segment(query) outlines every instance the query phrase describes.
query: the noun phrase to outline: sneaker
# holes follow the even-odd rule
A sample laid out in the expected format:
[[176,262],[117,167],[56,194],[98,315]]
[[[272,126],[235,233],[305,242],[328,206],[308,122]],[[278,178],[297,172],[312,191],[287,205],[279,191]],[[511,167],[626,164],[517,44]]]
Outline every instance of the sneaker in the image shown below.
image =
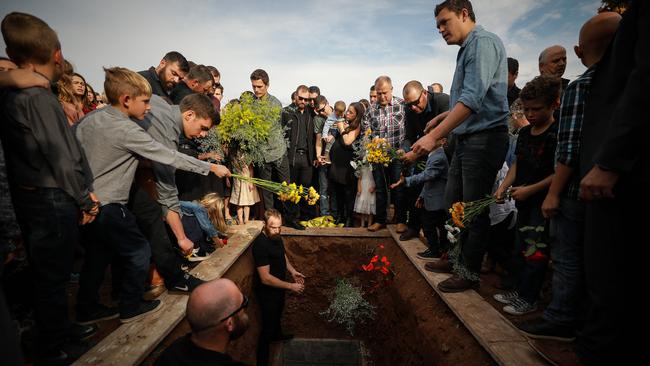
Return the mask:
[[170,292],[181,293],[189,293],[201,284],[206,283],[204,281],[186,272],[185,272],[182,277],[174,286],[169,289]]
[[440,259],[440,255],[441,254],[432,252],[430,249],[425,250],[425,251],[417,253],[417,258],[427,261],[436,261]]
[[95,323],[116,318],[119,316],[119,310],[115,307],[108,307],[102,304],[98,304],[93,306],[89,309],[78,309],[76,315],[76,323],[82,325],[86,325]]
[[556,325],[543,319],[538,319],[517,325],[517,328],[523,333],[531,338],[540,339],[547,339],[565,342],[571,342],[575,340],[575,330],[571,327]]
[[99,328],[98,326],[94,324],[88,325],[84,325],[73,323],[70,330],[70,335],[73,340],[82,341],[87,339],[95,335]]
[[518,292],[516,291],[510,291],[505,293],[497,294],[493,295],[493,298],[497,301],[504,304],[510,304],[512,300],[513,300],[519,297]]
[[210,256],[201,249],[199,249],[195,248],[190,255],[186,257],[187,260],[191,262],[199,262],[204,260],[208,258]]
[[537,303],[531,304],[519,297],[511,300],[510,304],[503,307],[503,311],[509,314],[514,315],[524,315],[533,312],[537,310]]
[[120,323],[127,323],[132,322],[144,317],[149,314],[152,314],[158,311],[162,308],[163,304],[161,300],[155,300],[151,301],[142,301],[133,309],[128,311],[124,311],[120,313]]

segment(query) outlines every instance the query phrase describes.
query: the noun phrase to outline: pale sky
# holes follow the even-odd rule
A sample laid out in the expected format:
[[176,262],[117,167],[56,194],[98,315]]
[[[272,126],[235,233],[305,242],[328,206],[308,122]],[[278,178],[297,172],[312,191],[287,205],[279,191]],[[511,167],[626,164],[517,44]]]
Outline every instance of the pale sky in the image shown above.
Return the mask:
[[[319,86],[329,101],[343,100],[347,103],[368,97],[368,89],[378,75],[386,74],[393,79],[394,95],[400,96],[403,85],[414,78],[426,85],[439,81],[447,92],[451,85],[458,46],[448,46],[435,29],[434,6],[441,1],[408,0],[402,1],[380,0],[278,1],[188,0],[183,1],[91,0],[3,0],[0,4],[0,17],[14,10],[30,13],[46,21],[59,35],[64,55],[98,92],[103,89],[103,66],[122,66],[138,71],[157,65],[164,54],[172,49],[181,52],[189,61],[218,67],[226,101],[250,89],[249,75],[256,68],[266,69],[270,76],[270,92],[286,105],[293,90],[300,84]],[[567,49],[568,65],[564,77],[574,79],[585,70],[573,52],[581,25],[596,12],[601,2],[597,0],[473,0],[478,24],[501,37],[509,56],[520,60],[520,69],[517,84],[521,87],[538,73],[537,59],[541,49],[558,43]],[[5,43],[0,39],[0,54],[4,55]]]

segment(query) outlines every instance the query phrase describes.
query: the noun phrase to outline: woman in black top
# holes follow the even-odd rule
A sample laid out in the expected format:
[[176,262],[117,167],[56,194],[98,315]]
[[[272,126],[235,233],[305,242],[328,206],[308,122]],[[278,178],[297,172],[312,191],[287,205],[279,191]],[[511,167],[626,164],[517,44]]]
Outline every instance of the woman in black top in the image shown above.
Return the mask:
[[353,159],[354,154],[353,145],[360,135],[360,122],[365,110],[362,104],[358,103],[351,103],[345,114],[345,118],[346,122],[338,122],[333,126],[338,129],[339,133],[330,151],[331,166],[329,172],[330,187],[335,193],[339,210],[339,216],[336,223],[344,222],[346,227],[353,227],[353,211],[356,194],[357,180],[354,174],[354,170],[350,164]]

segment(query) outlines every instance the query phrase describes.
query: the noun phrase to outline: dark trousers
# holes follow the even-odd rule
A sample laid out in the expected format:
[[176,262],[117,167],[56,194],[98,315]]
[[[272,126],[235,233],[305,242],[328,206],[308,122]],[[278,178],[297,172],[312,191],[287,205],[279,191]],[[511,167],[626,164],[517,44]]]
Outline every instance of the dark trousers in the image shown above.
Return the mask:
[[[290,182],[291,178],[288,159],[286,153],[282,158],[272,162],[266,163],[261,167],[260,167],[258,172],[261,179],[277,182]],[[275,208],[274,201],[274,195],[272,192],[265,190],[261,190],[265,209]],[[290,220],[295,220],[297,216],[289,217],[291,214],[295,215],[297,207],[293,204],[288,202],[282,202],[283,209],[287,217],[285,217],[285,221]]]
[[[450,207],[455,202],[461,201],[466,202],[477,200],[491,194],[497,173],[502,166],[508,149],[509,140],[505,127],[459,136],[454,135],[455,147],[449,171],[445,194],[445,207]],[[478,277],[488,241],[490,224],[488,209],[478,216],[465,232],[461,236],[461,259],[469,271]]]
[[354,214],[354,206],[356,198],[356,189],[357,185],[356,180],[347,184],[343,184],[330,180],[329,183],[334,196],[336,199],[336,203],[338,210],[338,217],[335,218],[340,222],[345,224],[348,221],[352,221]]
[[[498,263],[507,271],[511,274],[512,269],[507,266],[512,265],[515,236],[515,227],[510,228],[514,214],[514,212],[510,212],[507,217],[498,223],[490,226],[489,235],[489,242],[487,250],[489,256],[497,263]],[[503,279],[502,282],[502,286],[509,287],[513,287],[514,283],[507,285]]]
[[89,227],[92,238],[86,245],[86,258],[81,272],[78,299],[78,306],[92,306],[98,302],[98,291],[103,281],[106,268],[113,258],[120,263],[122,270],[119,299],[121,312],[132,310],[139,305],[143,293],[144,285],[148,272],[151,254],[149,243],[139,229],[134,216],[124,205],[113,203],[102,206],[99,214],[95,220]]
[[136,218],[137,225],[146,238],[150,245],[151,249],[153,262],[164,280],[167,287],[172,287],[182,278],[184,273],[181,268],[182,260],[176,253],[163,220],[161,207],[139,184],[134,184],[131,190],[128,207]]
[[[521,298],[532,304],[537,301],[544,282],[548,266],[548,256],[551,244],[549,239],[546,221],[542,215],[540,202],[535,203],[531,202],[524,207],[518,206],[518,214],[516,227],[515,240],[516,254],[515,259],[519,264],[515,266],[515,272],[519,272],[516,288]],[[527,260],[521,253],[526,251],[529,245],[525,240],[530,239],[547,244],[546,248],[540,250],[547,255],[547,259],[536,261]],[[544,232],[529,231],[521,232],[520,229],[527,226],[534,227],[541,226],[545,228]]]
[[[294,183],[298,186],[302,185],[306,190],[312,183],[313,173],[314,169],[309,159],[307,152],[301,153],[298,150],[295,154],[293,163],[290,167],[291,183]],[[314,206],[309,206],[305,200],[301,200],[299,205],[290,205],[289,209],[293,211],[292,218],[297,219],[301,218],[310,219],[316,216],[316,214]]]
[[50,354],[61,348],[68,338],[70,327],[67,302],[66,287],[73,269],[74,249],[78,239],[79,208],[74,199],[62,190],[55,188],[43,188],[32,190],[19,189],[13,191],[13,200],[15,211],[25,242],[29,262],[34,274],[35,318],[38,334],[36,341],[38,354]]
[[284,291],[275,291],[271,293],[261,292],[260,290],[257,294],[261,312],[262,326],[258,341],[257,354],[257,366],[268,366],[270,344],[273,339],[281,334],[281,319],[285,301],[285,296]]
[[406,197],[407,201],[407,206],[408,220],[407,224],[409,229],[418,232],[423,228],[423,224],[422,219],[424,209],[415,208],[415,204],[421,192],[422,192],[423,184],[419,184],[417,185],[405,188]]
[[[378,164],[373,164],[373,176],[375,183],[376,191],[376,211],[375,222],[382,224],[386,224],[387,219],[388,197],[388,186],[398,181],[400,177],[402,166],[401,161],[395,160],[390,163],[388,167]],[[395,207],[396,223],[406,223],[407,219],[406,211],[405,190],[403,186],[400,186],[391,191],[391,199]]]
[[647,192],[649,182],[642,177],[643,172],[634,171],[634,182],[628,181],[629,176],[622,174],[616,186],[614,199],[604,199],[585,203],[585,217],[584,266],[588,298],[583,330],[578,336],[576,349],[582,361],[586,364],[611,365],[645,356],[645,348],[639,345],[640,339],[636,335],[645,320],[645,302],[640,299],[639,295],[647,286],[647,235],[648,217],[646,209],[650,203]]
[[414,208],[412,212],[420,218],[424,235],[427,241],[427,244],[430,250],[435,254],[448,250],[449,246],[449,242],[446,235],[447,232],[444,227],[447,216],[445,210],[441,210],[429,211],[425,209],[416,209]]
[[[2,345],[2,357],[3,365],[10,366],[21,366],[25,364],[23,358],[16,327],[14,322],[9,312],[3,289],[0,287],[0,345]],[[0,263],[0,273],[2,270],[2,263]]]

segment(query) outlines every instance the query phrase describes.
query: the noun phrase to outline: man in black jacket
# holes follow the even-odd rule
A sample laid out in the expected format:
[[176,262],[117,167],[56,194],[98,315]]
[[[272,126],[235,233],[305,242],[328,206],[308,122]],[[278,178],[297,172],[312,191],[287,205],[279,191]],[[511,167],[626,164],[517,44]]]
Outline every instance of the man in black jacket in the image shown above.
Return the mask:
[[[297,97],[297,107],[293,110],[285,108],[282,114],[282,124],[286,129],[286,133],[289,140],[288,156],[291,178],[291,182],[298,186],[303,185],[305,188],[311,185],[314,165],[316,160],[315,153],[315,139],[313,117],[313,113],[311,109],[308,105],[310,102],[310,94],[309,89],[306,85],[301,85],[296,89]],[[299,208],[292,205],[288,205],[290,220],[298,220],[300,216]],[[313,210],[308,209],[306,202],[301,202],[302,212],[312,217],[314,214]]]
[[650,35],[650,4],[646,1],[633,1],[624,14],[615,37],[599,63],[593,77],[582,129],[580,172],[583,176],[580,186],[580,198],[585,201],[585,233],[584,254],[585,276],[588,298],[584,327],[577,340],[577,353],[585,364],[613,364],[644,356],[645,350],[632,338],[639,325],[639,317],[643,305],[639,302],[638,293],[647,286],[645,247],[634,244],[646,242],[647,228],[648,215],[644,212],[649,202],[647,190],[650,185],[650,156],[645,145],[648,134],[647,107],[650,103],[650,49],[647,42]]
[[173,104],[178,105],[184,97],[193,93],[203,94],[208,96],[212,94],[212,88],[214,83],[214,79],[208,67],[201,65],[195,65],[190,70],[186,77],[181,80],[173,89],[170,94]]
[[171,51],[166,54],[157,67],[151,67],[147,70],[138,72],[150,83],[152,89],[152,93],[160,96],[166,99],[168,102],[171,101],[170,96],[171,91],[185,76],[189,71],[189,64],[183,55],[175,51]]
[[[405,139],[405,145],[410,148],[411,144],[416,141],[425,134],[424,131],[427,123],[439,114],[449,110],[449,95],[442,93],[433,93],[424,89],[423,85],[419,81],[413,80],[407,83],[403,89],[403,95],[406,108]],[[415,213],[415,202],[422,189],[422,185],[407,188],[407,209],[409,213],[407,225],[408,230],[401,234],[399,239],[403,241],[418,237],[422,225],[419,215]],[[421,159],[426,162],[428,156],[424,155]]]

